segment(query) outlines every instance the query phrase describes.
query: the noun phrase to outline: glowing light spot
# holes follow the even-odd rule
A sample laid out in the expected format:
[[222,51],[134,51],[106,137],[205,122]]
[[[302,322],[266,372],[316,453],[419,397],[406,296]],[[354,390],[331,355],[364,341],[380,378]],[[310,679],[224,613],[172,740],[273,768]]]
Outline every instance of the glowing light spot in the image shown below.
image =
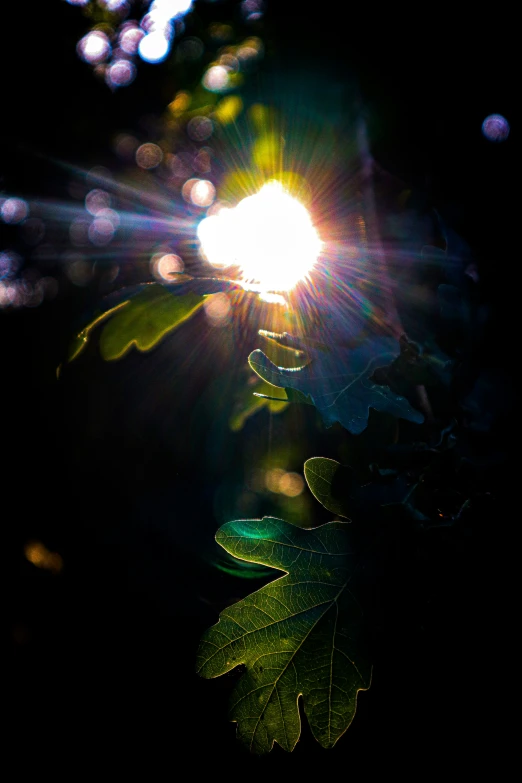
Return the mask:
[[279,482],[279,492],[289,497],[296,497],[300,495],[304,488],[304,480],[300,474],[293,472],[288,472],[282,476]]
[[200,207],[207,207],[211,205],[214,200],[216,192],[214,185],[209,180],[196,180],[190,190],[190,199],[193,204]]
[[6,307],[10,305],[14,304],[16,295],[16,287],[12,284],[7,284],[0,281],[0,307]]
[[268,470],[265,475],[265,485],[268,490],[274,493],[280,493],[280,483],[285,475],[285,471],[278,468],[273,468],[275,469]]
[[229,124],[235,121],[242,110],[243,106],[243,102],[239,96],[232,95],[224,98],[219,102],[214,112],[214,116],[219,123],[223,124]]
[[219,65],[211,66],[206,72],[203,78],[203,86],[210,91],[219,92],[228,89],[229,85],[229,73],[226,67]]
[[135,55],[138,51],[139,44],[145,34],[143,30],[134,25],[128,27],[121,32],[119,39],[119,45],[124,52],[130,55]]
[[202,116],[196,116],[190,120],[187,126],[188,135],[195,141],[203,141],[207,139],[212,135],[213,129],[213,123],[209,118]]
[[114,88],[126,86],[130,84],[134,79],[136,75],[136,67],[133,62],[123,59],[118,59],[108,67],[105,73],[105,79],[108,85]]
[[157,63],[163,61],[169,53],[170,47],[170,43],[162,31],[154,31],[144,36],[139,43],[138,52],[142,60],[151,63]]
[[182,153],[168,157],[168,163],[169,167],[176,178],[184,179],[192,173],[193,169],[193,164],[192,157],[186,153]]
[[259,57],[263,55],[263,44],[260,38],[252,37],[245,40],[240,46],[236,53],[241,65],[245,66]]
[[183,186],[181,192],[183,197],[188,203],[192,203],[191,195],[192,189],[199,181],[197,178],[192,178],[187,180]]
[[195,157],[193,163],[194,167],[198,172],[203,173],[208,173],[211,169],[211,159],[210,154],[207,149],[202,148]]
[[313,268],[322,247],[322,243],[305,207],[294,198],[276,181],[270,181],[264,185],[258,193],[244,199],[233,209],[223,209],[201,221],[197,231],[203,253],[209,262],[217,266],[238,265],[243,284],[256,284],[264,291],[283,291],[292,289],[299,280],[306,278]]
[[243,0],[241,7],[242,13],[246,21],[252,22],[259,19],[263,16],[264,6],[263,0]]
[[272,304],[276,304],[284,306],[288,305],[285,299],[281,294],[269,292],[261,292],[259,295],[259,299],[268,303]]
[[222,327],[227,325],[230,321],[230,314],[231,306],[227,294],[223,293],[219,293],[208,297],[205,301],[204,304],[205,313],[211,325],[215,327]]
[[265,133],[256,139],[252,146],[252,157],[255,163],[260,169],[268,172],[272,172],[277,169],[281,156],[281,139],[277,134],[269,133]]
[[482,125],[482,131],[484,135],[489,141],[499,143],[504,141],[508,138],[510,131],[510,126],[507,120],[500,114],[492,114],[485,119]]
[[36,541],[28,541],[24,548],[24,553],[27,560],[37,567],[49,570],[55,573],[59,573],[62,569],[63,565],[62,557],[58,553],[49,551],[42,542]]
[[96,217],[105,219],[111,222],[115,231],[120,225],[120,218],[118,214],[115,210],[108,208],[103,208],[97,212]]
[[111,202],[109,193],[100,189],[92,189],[87,195],[85,199],[85,208],[91,215],[96,216],[100,211],[109,207]]
[[80,7],[88,5],[89,1],[91,0],[66,0],[67,3],[72,5],[75,6],[80,6]]
[[151,260],[151,271],[155,278],[160,281],[172,281],[172,275],[182,273],[184,269],[184,265],[182,259],[178,256],[174,254],[156,254]]
[[90,32],[80,40],[77,46],[77,52],[81,59],[91,64],[97,64],[106,60],[110,53],[111,49],[110,43],[106,34],[98,30]]
[[138,166],[144,169],[152,169],[158,166],[161,162],[163,158],[163,153],[158,145],[151,143],[144,143],[136,150],[136,162]]
[[207,211],[207,217],[213,215],[217,215],[224,209],[230,209],[232,205],[228,202],[223,200],[216,200]]
[[187,109],[190,104],[191,100],[191,96],[189,92],[183,91],[179,91],[176,95],[175,99],[168,105],[169,110],[175,115],[181,114]]
[[21,222],[27,217],[29,210],[27,203],[23,199],[17,198],[7,198],[1,205],[0,210],[0,214],[4,222],[10,224],[16,224]]
[[101,4],[110,12],[124,12],[129,10],[129,4],[128,0],[101,0]]
[[192,6],[193,0],[154,0],[151,6],[151,12],[155,12],[167,19],[171,19],[178,15],[186,14]]
[[236,73],[239,69],[239,61],[234,55],[226,53],[222,55],[219,59],[219,64],[225,67],[228,71],[232,73]]
[[89,227],[88,236],[92,244],[99,246],[107,245],[113,238],[115,231],[115,227],[112,221],[104,217],[97,216],[93,221]]

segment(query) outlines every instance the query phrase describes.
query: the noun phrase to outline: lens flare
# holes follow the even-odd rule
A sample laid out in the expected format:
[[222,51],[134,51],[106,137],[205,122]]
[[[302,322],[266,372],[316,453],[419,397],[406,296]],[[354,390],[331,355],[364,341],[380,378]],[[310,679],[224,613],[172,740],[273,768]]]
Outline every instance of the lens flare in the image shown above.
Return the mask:
[[284,189],[281,183],[274,180],[266,183],[257,194],[243,199],[234,209],[223,208],[217,213],[205,218],[198,226],[198,236],[204,254],[209,262],[217,266],[239,265],[241,278],[245,287],[255,286],[264,291],[289,291],[312,271],[321,250],[322,244],[307,209]]

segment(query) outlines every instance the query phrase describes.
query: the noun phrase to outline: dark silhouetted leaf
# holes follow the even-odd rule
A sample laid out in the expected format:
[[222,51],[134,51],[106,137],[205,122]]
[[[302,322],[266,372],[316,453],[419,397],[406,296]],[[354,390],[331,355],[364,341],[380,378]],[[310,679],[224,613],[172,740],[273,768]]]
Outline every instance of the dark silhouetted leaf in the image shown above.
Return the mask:
[[438,383],[449,384],[454,363],[441,351],[435,345],[422,346],[408,339],[406,335],[402,335],[399,341],[400,345],[400,355],[387,367],[379,369],[374,376],[374,380],[389,385],[400,394],[405,388],[421,385],[429,387]]
[[372,377],[376,369],[393,361],[398,356],[398,343],[392,338],[381,337],[366,341],[352,349],[339,348],[333,353],[308,347],[306,352],[311,362],[300,368],[291,369],[276,367],[260,349],[252,352],[249,357],[249,365],[263,379],[273,386],[284,387],[290,400],[289,389],[311,398],[327,426],[339,422],[353,434],[360,434],[367,426],[370,407],[419,424],[425,419],[420,412],[414,409],[406,398],[396,394],[387,386],[373,382]]
[[438,293],[441,316],[446,319],[459,325],[467,325],[470,319],[470,309],[463,292],[453,285],[445,284],[441,284],[438,288]]
[[385,504],[382,507],[382,512],[390,521],[399,522],[407,522],[418,523],[420,527],[429,522],[429,518],[418,509],[414,507],[411,503],[405,502]]
[[332,522],[311,530],[301,529],[279,519],[265,518],[261,520],[241,520],[228,523],[219,529],[216,538],[219,544],[235,557],[285,571],[285,575],[222,612],[218,623],[204,634],[198,653],[197,670],[204,677],[215,678],[242,664],[246,665],[246,671],[239,681],[232,696],[230,718],[238,724],[238,737],[253,753],[269,753],[274,741],[290,752],[299,739],[301,728],[298,700],[302,695],[304,710],[314,736],[323,747],[332,747],[348,727],[355,713],[357,692],[369,688],[372,670],[365,657],[360,639],[361,610],[348,588],[355,571],[355,559],[350,547],[345,522]]

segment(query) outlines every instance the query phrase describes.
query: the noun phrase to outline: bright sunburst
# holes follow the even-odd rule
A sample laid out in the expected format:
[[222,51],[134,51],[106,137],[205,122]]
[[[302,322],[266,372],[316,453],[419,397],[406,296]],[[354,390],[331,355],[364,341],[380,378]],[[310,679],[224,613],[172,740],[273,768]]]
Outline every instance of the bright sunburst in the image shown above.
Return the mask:
[[201,221],[198,228],[198,236],[204,253],[209,262],[217,266],[237,265],[240,269],[241,280],[247,287],[253,285],[264,291],[288,291],[309,274],[316,262],[323,245],[306,208],[285,190],[280,182],[273,180],[266,183],[257,194],[245,198],[233,208],[225,208]]

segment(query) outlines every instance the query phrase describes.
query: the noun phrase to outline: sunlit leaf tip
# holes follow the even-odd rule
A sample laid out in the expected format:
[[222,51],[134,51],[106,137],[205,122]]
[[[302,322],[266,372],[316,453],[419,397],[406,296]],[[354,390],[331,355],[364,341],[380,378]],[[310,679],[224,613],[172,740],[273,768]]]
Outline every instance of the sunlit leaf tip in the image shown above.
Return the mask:
[[115,313],[129,304],[130,300],[126,300],[100,314],[77,334],[71,343],[68,355],[68,362],[71,362],[81,354],[85,348],[90,338],[92,332],[95,328],[115,314]]
[[311,492],[320,503],[330,511],[341,516],[347,517],[349,513],[349,491],[351,480],[351,470],[332,459],[320,457],[307,459],[304,465],[304,476]]

